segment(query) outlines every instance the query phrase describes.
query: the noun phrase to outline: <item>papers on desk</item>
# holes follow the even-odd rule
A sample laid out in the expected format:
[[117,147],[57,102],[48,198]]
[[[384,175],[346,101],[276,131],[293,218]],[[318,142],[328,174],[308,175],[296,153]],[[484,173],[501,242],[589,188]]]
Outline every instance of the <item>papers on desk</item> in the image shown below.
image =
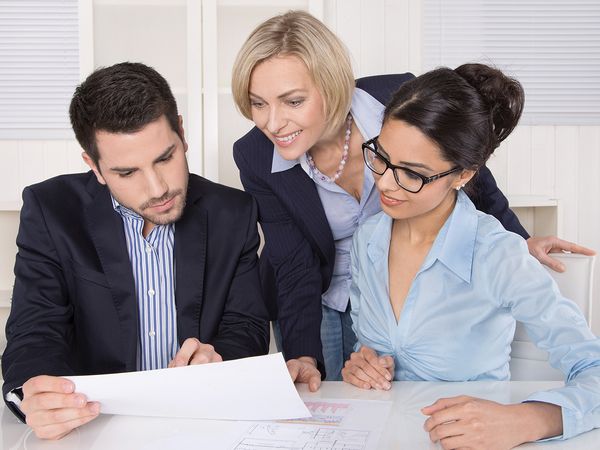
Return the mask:
[[[163,448],[195,448],[198,444],[198,426],[202,431],[202,448],[237,450],[257,450],[268,448],[287,450],[310,448],[361,450],[375,450],[389,413],[392,402],[365,400],[320,398],[318,393],[309,394],[305,404],[294,387],[281,354],[218,363],[161,370],[103,375],[68,377],[76,384],[76,391],[87,395],[89,400],[101,402],[101,413],[132,416],[120,418],[114,417],[98,429],[107,436],[94,435],[94,441],[112,443],[97,448],[131,448],[132,443],[141,442],[150,434],[141,416],[183,418],[176,422],[151,422],[150,427],[160,429],[153,438],[142,447],[148,450]],[[187,418],[216,419],[209,422],[183,420]],[[119,425],[125,431],[117,432]],[[210,432],[204,431],[208,425]],[[114,420],[114,426],[108,426]]]
[[101,413],[144,416],[237,420],[272,420],[302,418],[312,416],[300,398],[290,377],[282,354],[274,354],[218,363],[157,370],[101,375],[67,377],[75,383],[76,391],[85,394],[89,401],[98,401],[101,405]]
[[225,445],[221,448],[237,450],[263,450],[267,448],[281,450],[318,449],[371,450],[378,449],[378,442],[387,420],[392,402],[345,399],[320,399],[315,401],[305,400],[306,404],[313,414],[312,418],[300,420],[272,422],[256,422],[249,426],[233,445]]

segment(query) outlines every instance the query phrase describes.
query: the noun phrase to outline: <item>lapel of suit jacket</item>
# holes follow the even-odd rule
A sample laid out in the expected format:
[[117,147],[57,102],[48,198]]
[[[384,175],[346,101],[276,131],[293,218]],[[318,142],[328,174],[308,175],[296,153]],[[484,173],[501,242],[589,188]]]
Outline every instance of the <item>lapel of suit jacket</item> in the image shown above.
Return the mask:
[[313,243],[319,248],[324,258],[332,264],[335,253],[333,237],[323,206],[314,182],[310,178],[302,168],[300,163],[290,169],[272,174],[280,187],[275,192],[285,192],[290,201],[292,212],[295,217],[297,223],[304,225],[304,232],[313,239]]
[[201,194],[201,190],[196,177],[190,175],[186,205],[183,216],[175,223],[175,297],[177,313],[177,322],[178,336],[180,345],[184,339],[191,337],[199,337],[199,331],[200,315],[202,306],[207,245],[207,211],[198,204]]
[[[135,284],[124,231],[122,219],[113,208],[108,189],[97,182],[94,176],[91,176],[87,187],[93,199],[85,209],[84,213],[90,233],[108,283],[110,287],[121,327],[120,331],[124,348],[126,370],[132,371],[136,369],[137,346],[138,340],[138,308],[135,290]],[[108,334],[115,330],[107,330]],[[97,320],[102,321],[101,316]]]

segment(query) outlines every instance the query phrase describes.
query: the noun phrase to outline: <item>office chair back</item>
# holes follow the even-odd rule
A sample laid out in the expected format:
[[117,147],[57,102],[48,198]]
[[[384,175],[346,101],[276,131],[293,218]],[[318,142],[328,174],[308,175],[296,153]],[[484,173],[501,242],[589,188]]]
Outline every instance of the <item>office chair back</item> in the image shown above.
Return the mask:
[[[547,269],[555,280],[563,296],[577,303],[591,328],[593,272],[595,257],[575,254],[559,253],[551,255],[562,262],[567,271],[560,273]],[[548,361],[548,353],[538,348],[529,338],[522,324],[518,321],[512,346],[510,366],[511,380],[565,380],[562,372],[552,367]]]

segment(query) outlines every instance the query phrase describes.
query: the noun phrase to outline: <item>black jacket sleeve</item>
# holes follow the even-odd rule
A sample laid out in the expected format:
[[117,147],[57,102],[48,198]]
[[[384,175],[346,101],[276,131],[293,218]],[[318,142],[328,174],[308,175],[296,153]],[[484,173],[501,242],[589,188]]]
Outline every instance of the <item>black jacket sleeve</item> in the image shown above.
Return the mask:
[[[246,191],[256,199],[258,206],[258,218],[265,237],[265,245],[260,258],[267,258],[272,270],[267,271],[270,276],[263,278],[263,289],[267,297],[275,296],[278,320],[282,336],[283,351],[286,359],[292,359],[304,356],[314,357],[323,375],[324,369],[320,335],[322,279],[318,257],[305,236],[288,211],[268,185],[256,175],[248,155],[252,149],[243,147],[238,140],[234,146],[234,158],[240,173],[240,177]],[[272,283],[276,285],[266,285],[265,281]]]
[[217,334],[211,342],[216,351],[226,360],[259,355],[268,353],[269,337],[269,328],[266,310],[260,288],[260,281],[258,275],[257,253],[259,246],[259,237],[257,227],[257,208],[252,199],[250,211],[242,216],[247,219],[247,223],[236,224],[243,232],[243,245],[237,260],[237,264],[230,283],[227,298]]
[[494,216],[500,221],[506,230],[511,231],[520,235],[525,239],[531,237],[520,223],[517,217],[509,207],[508,200],[499,189],[493,176],[488,168],[484,166],[480,168],[473,181],[473,191],[470,196],[476,207],[481,211]]
[[73,375],[74,371],[70,359],[70,349],[73,344],[73,311],[69,298],[68,290],[53,242],[45,223],[42,211],[33,191],[27,187],[23,193],[23,203],[17,240],[18,251],[15,266],[15,281],[10,314],[6,325],[7,347],[2,357],[2,371],[4,380],[3,397],[14,388],[22,386],[29,378],[43,374],[56,376]]

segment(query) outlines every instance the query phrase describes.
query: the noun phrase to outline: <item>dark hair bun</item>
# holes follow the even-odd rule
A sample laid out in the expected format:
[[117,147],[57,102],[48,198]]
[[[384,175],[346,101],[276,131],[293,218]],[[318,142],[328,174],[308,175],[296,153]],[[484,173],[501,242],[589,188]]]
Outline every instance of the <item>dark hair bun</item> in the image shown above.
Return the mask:
[[486,65],[473,63],[462,65],[454,70],[458,74],[477,90],[490,111],[494,134],[496,138],[496,147],[509,135],[516,126],[522,113],[524,105],[524,91],[522,85],[515,79],[507,76],[499,70]]

